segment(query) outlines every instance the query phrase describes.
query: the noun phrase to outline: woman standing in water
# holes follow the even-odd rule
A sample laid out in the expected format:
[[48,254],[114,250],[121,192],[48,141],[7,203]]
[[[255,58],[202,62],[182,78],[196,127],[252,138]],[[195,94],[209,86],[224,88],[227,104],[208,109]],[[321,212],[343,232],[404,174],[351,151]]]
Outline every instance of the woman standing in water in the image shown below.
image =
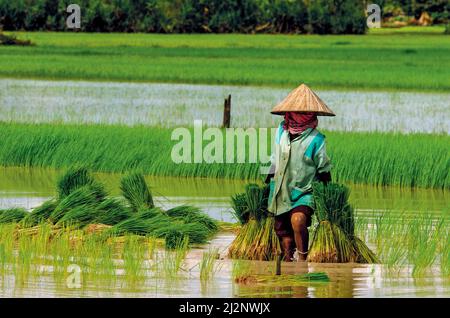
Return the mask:
[[[303,84],[292,92],[279,104],[272,110],[272,114],[283,115],[284,119],[279,125],[276,135],[275,149],[272,155],[272,165],[267,180],[270,186],[268,209],[275,217],[275,231],[279,239],[284,261],[291,261],[295,258],[299,260],[306,260],[308,249],[308,241],[309,235],[308,228],[311,224],[311,218],[314,211],[314,204],[312,194],[312,182],[317,181],[327,182],[331,180],[331,163],[326,153],[325,136],[317,130],[318,120],[317,116],[336,116],[315,93]],[[298,255],[294,254],[296,249]]]

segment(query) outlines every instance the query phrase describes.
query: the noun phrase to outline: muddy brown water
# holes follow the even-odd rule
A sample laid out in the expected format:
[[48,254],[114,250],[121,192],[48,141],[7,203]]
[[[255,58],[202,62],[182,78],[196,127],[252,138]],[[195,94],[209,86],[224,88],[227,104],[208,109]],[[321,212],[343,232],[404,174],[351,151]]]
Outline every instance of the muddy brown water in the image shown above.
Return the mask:
[[[282,273],[287,275],[311,272],[326,272],[331,282],[291,286],[287,283],[276,286],[261,284],[239,284],[233,281],[232,275],[233,261],[226,257],[227,248],[234,238],[233,233],[221,233],[212,240],[209,245],[191,250],[186,258],[185,269],[177,280],[160,280],[148,277],[137,286],[129,286],[120,279],[113,281],[85,281],[80,288],[70,288],[65,284],[55,281],[51,275],[44,275],[31,279],[24,284],[18,284],[13,274],[0,276],[0,297],[182,297],[387,297],[450,297],[450,279],[441,275],[438,269],[433,269],[417,278],[411,276],[411,268],[406,267],[401,269],[394,275],[383,265],[291,263],[282,265]],[[182,204],[192,204],[200,207],[214,218],[226,221],[233,221],[230,211],[230,195],[241,192],[246,182],[228,180],[164,178],[148,177],[157,204],[165,208]],[[381,188],[358,185],[350,185],[352,191],[351,200],[356,207],[358,215],[373,216],[388,209],[391,213],[409,212],[412,216],[425,211],[438,214],[448,210],[450,203],[449,191],[424,189],[403,189],[392,187]],[[54,187],[58,172],[51,170],[12,168],[0,168],[0,208],[19,207],[31,209],[56,194]],[[218,248],[222,258],[216,262],[218,268],[212,279],[202,282],[199,278],[199,263],[202,253],[211,247]],[[105,183],[113,195],[118,194],[119,174],[97,174],[97,177]],[[266,275],[273,273],[275,264],[271,262],[251,262],[252,273]]]

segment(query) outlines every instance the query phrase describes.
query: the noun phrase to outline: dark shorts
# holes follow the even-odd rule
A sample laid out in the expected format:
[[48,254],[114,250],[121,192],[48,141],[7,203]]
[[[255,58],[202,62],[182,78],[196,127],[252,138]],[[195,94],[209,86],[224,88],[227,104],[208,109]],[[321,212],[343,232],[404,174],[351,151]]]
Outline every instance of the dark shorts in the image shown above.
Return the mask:
[[282,214],[278,216],[275,216],[275,226],[274,224],[276,234],[280,237],[287,236],[293,236],[294,233],[291,222],[291,218],[294,213],[303,213],[307,218],[307,227],[311,226],[312,217],[314,210],[308,206],[304,205],[296,207],[290,211]]

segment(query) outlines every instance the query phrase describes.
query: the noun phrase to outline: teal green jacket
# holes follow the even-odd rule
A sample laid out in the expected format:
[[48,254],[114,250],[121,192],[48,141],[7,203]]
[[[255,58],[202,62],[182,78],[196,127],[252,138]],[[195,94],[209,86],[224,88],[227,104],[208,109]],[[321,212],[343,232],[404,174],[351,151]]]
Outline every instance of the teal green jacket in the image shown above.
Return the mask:
[[312,196],[312,184],[316,179],[318,173],[330,172],[331,168],[330,160],[326,153],[325,136],[315,129],[310,128],[301,133],[298,137],[291,141],[288,132],[283,128],[284,120],[278,128],[276,135],[275,148],[271,156],[272,170],[274,169],[274,176],[270,181],[270,190],[268,206],[268,210],[274,214],[279,215],[287,212],[300,205],[304,205],[309,206],[314,209],[314,204]]

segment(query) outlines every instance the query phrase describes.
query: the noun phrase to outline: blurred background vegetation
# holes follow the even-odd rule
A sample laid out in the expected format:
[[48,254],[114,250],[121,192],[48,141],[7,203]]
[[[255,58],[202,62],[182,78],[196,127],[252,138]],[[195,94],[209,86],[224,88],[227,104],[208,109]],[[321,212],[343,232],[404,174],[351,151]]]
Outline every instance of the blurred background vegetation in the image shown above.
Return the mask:
[[368,3],[378,3],[382,8],[385,26],[399,27],[414,24],[427,25],[435,23],[448,23],[450,8],[450,0],[272,0],[13,0],[0,0],[0,29],[13,31],[24,30],[33,31],[37,30],[64,31],[66,27],[65,21],[67,17],[66,8],[69,3],[76,3],[80,5],[82,18],[81,31],[90,32],[141,32],[164,33],[304,33],[327,34],[361,34],[366,32],[366,16],[365,9]]

